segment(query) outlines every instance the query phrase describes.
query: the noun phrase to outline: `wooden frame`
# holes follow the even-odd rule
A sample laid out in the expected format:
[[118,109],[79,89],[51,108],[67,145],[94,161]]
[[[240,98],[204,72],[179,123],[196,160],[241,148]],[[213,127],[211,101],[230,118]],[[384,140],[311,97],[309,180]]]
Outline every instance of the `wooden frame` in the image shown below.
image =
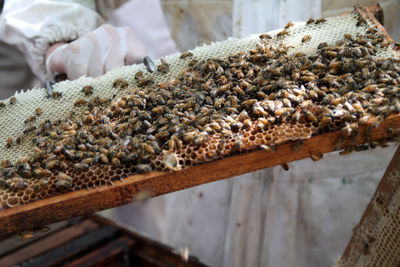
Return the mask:
[[[152,197],[227,178],[257,170],[309,157],[314,154],[321,154],[335,151],[335,143],[342,134],[338,131],[315,136],[305,141],[301,149],[294,151],[291,143],[278,146],[276,152],[256,151],[233,156],[212,162],[199,165],[175,172],[152,172],[144,174],[131,176],[120,182],[116,182],[114,186],[103,187],[90,190],[84,190],[63,194],[13,208],[0,211],[0,238],[16,232],[35,228],[62,220],[78,216],[88,215],[94,212],[126,204],[144,197]],[[400,128],[400,115],[392,115],[385,119],[377,129],[373,129],[371,138],[376,139],[384,139],[388,137],[386,128]],[[366,127],[360,127],[359,139],[348,145],[355,145],[365,143],[362,137]],[[373,15],[360,7],[355,7],[359,12],[372,19],[379,25]],[[382,32],[387,33],[382,27]]]

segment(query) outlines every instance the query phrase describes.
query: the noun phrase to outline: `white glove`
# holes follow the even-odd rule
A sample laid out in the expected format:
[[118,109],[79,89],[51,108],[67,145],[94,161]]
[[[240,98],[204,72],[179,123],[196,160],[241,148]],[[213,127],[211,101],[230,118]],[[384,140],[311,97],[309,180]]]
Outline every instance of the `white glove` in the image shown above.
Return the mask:
[[114,27],[110,25],[102,25],[97,29],[82,36],[73,42],[59,46],[47,56],[45,65],[47,78],[50,79],[57,73],[65,73],[70,80],[76,79],[82,76],[99,76],[112,69],[125,65],[129,65],[141,62],[146,55],[144,47],[130,28],[124,27]]

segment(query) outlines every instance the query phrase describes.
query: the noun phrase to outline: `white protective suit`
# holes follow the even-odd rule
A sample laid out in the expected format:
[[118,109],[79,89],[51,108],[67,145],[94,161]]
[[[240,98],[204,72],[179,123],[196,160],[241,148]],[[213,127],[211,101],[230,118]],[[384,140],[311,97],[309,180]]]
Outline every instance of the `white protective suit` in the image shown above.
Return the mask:
[[[358,221],[394,151],[394,146],[340,157],[335,153],[325,155],[324,159],[315,163],[308,159],[289,164],[291,168],[285,173],[280,167],[272,168],[188,189],[110,210],[102,213],[129,227],[178,249],[188,247],[191,254],[197,256],[202,262],[214,266],[321,266],[330,265],[338,255],[342,253],[351,235],[353,227]],[[163,11],[172,36],[180,49],[185,50],[209,41],[222,40],[232,35],[241,36],[257,32],[263,32],[283,26],[290,20],[304,20],[312,16],[319,17],[327,5],[326,1],[310,0],[300,4],[296,1],[171,1],[162,1],[162,10],[157,0],[148,1],[142,0],[126,4],[109,20],[116,26],[128,25],[133,27],[140,39],[145,43],[148,54],[155,58],[176,51],[162,16]],[[87,3],[84,7],[91,15],[97,7]],[[90,21],[97,21],[98,17],[94,15]],[[26,55],[28,63],[33,56]],[[62,1],[78,3],[86,1]]]
[[[98,9],[94,1],[54,1],[6,0],[4,6],[3,12],[0,16],[0,100],[12,95],[16,90],[27,89],[38,86],[46,79],[45,73],[44,56],[47,49],[52,43],[63,41],[70,41],[75,39],[80,35],[94,29],[105,21],[100,14],[107,16],[114,9],[106,8],[107,5],[99,5]],[[114,1],[102,1],[106,4],[108,2],[108,6],[113,7]],[[82,13],[82,16],[76,16]]]

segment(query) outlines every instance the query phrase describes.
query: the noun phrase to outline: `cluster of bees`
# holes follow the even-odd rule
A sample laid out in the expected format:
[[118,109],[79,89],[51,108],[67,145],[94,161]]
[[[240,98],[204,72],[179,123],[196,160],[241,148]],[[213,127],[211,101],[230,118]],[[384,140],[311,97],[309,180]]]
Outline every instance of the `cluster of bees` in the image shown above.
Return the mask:
[[[72,112],[62,120],[37,120],[41,113],[39,108],[36,115],[26,120],[27,125],[35,122],[36,126],[29,126],[23,133],[31,135],[34,146],[34,156],[20,159],[14,164],[6,160],[1,163],[1,185],[12,190],[22,190],[28,187],[27,179],[37,179],[36,187],[50,186],[66,191],[71,190],[76,182],[73,172],[82,173],[88,172],[92,166],[134,166],[137,173],[146,172],[155,168],[154,159],[167,150],[168,154],[162,168],[175,169],[178,160],[172,155],[188,145],[197,148],[208,142],[210,136],[217,134],[226,140],[253,126],[261,132],[282,124],[302,124],[320,129],[319,133],[341,129],[342,135],[337,148],[341,148],[345,140],[357,136],[359,126],[373,120],[373,127],[378,127],[380,122],[391,113],[400,113],[400,65],[398,59],[380,59],[375,57],[380,47],[386,47],[385,38],[371,27],[366,34],[354,36],[346,34],[343,39],[335,44],[320,43],[315,54],[308,56],[300,52],[290,54],[290,47],[283,44],[271,45],[270,40],[288,34],[292,25],[288,24],[284,31],[273,37],[266,34],[261,35],[256,48],[246,52],[239,52],[225,58],[198,60],[189,52],[182,54],[181,59],[188,62],[187,68],[178,76],[167,83],[156,83],[153,77],[140,71],[135,76],[137,86],[122,79],[115,80],[110,86],[118,90],[129,90],[129,95],[116,99],[106,99],[91,96],[95,88],[88,86],[81,88],[85,98],[76,101],[75,106],[84,107],[84,114],[79,116]],[[157,69],[161,74],[169,71],[169,64],[163,59]],[[258,148],[271,151],[278,142],[261,144]],[[325,23],[324,19],[307,21],[307,23]],[[309,41],[312,36],[304,36],[303,42]],[[314,155],[313,160],[321,159],[321,155]],[[7,146],[12,146],[12,142],[7,141]]]

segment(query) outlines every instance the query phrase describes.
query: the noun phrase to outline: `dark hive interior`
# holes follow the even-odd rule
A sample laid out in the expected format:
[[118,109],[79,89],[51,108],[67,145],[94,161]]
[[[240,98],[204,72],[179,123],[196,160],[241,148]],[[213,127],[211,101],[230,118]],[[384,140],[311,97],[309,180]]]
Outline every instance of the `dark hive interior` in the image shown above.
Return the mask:
[[[174,171],[231,155],[261,149],[274,152],[277,145],[293,141],[301,147],[302,141],[314,135],[340,130],[342,134],[338,141],[337,149],[342,149],[344,141],[358,136],[358,126],[372,122],[367,133],[391,114],[400,112],[398,97],[400,93],[400,65],[398,59],[376,57],[378,49],[386,49],[391,43],[374,27],[370,27],[365,34],[354,35],[344,34],[343,39],[333,45],[320,43],[316,52],[311,56],[300,52],[290,53],[291,47],[284,44],[272,45],[271,40],[283,40],[292,26],[288,24],[286,29],[273,36],[262,34],[256,49],[248,51],[242,51],[225,58],[211,58],[207,60],[197,60],[189,53],[182,54],[181,59],[187,61],[187,68],[178,76],[166,83],[155,83],[152,76],[138,71],[135,76],[138,86],[132,86],[122,78],[114,81],[111,87],[130,91],[127,95],[117,98],[102,98],[91,96],[93,88],[89,85],[82,88],[85,98],[76,101],[74,105],[85,109],[82,115],[71,112],[62,120],[39,120],[42,111],[38,109],[34,116],[26,119],[26,128],[21,135],[31,135],[34,146],[34,156],[21,158],[15,163],[5,160],[1,164],[1,175],[0,202],[2,208],[9,208],[65,192],[111,185],[116,181],[134,174],[153,170]],[[376,147],[379,143],[365,135],[368,144],[355,149],[360,150]],[[166,74],[171,67],[164,59],[155,71]],[[321,19],[308,21],[305,27],[326,22]],[[366,22],[360,17],[355,23],[354,27],[366,26]],[[11,138],[5,145],[12,147],[21,140]],[[397,129],[387,129],[395,139],[400,133]],[[304,36],[301,42],[309,42],[313,36]],[[346,153],[352,150],[352,146],[344,148]],[[321,157],[315,154],[312,160],[317,160]]]

